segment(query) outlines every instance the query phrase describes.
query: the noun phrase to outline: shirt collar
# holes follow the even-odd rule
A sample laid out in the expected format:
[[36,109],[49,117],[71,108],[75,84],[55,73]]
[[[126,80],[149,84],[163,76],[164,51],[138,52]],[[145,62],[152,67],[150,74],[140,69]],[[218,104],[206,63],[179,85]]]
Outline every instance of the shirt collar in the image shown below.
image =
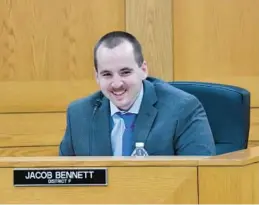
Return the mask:
[[127,113],[131,113],[138,114],[141,104],[143,96],[144,91],[143,86],[143,84],[142,84],[140,92],[132,106],[128,111],[123,111],[119,110],[110,100],[110,112],[112,117],[116,112]]

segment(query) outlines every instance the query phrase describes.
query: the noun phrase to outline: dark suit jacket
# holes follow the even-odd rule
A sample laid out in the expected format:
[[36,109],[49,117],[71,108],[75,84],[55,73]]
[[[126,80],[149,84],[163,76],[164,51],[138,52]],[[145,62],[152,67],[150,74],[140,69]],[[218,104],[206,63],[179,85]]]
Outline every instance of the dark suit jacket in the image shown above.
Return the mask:
[[[144,87],[144,94],[139,113],[136,119],[134,134],[135,142],[145,142],[145,148],[150,155],[215,155],[215,146],[212,134],[205,111],[200,102],[194,96],[175,88],[167,83],[153,78],[149,78],[143,81]],[[68,106],[67,115],[67,125],[65,134],[60,144],[59,154],[62,156],[113,156],[112,150],[110,132],[111,134],[109,100],[101,95],[100,91],[88,97],[74,101]],[[134,149],[134,142],[132,145]]]

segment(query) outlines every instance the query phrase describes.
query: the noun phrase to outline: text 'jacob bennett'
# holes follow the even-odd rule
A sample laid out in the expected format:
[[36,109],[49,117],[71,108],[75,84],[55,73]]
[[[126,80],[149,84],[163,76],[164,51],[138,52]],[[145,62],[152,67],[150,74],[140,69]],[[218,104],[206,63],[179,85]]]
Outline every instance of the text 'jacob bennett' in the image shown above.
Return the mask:
[[84,171],[80,170],[76,171],[75,170],[71,171],[62,171],[57,170],[53,171],[34,171],[28,172],[27,176],[24,177],[27,179],[64,179],[92,179],[93,177],[94,171]]

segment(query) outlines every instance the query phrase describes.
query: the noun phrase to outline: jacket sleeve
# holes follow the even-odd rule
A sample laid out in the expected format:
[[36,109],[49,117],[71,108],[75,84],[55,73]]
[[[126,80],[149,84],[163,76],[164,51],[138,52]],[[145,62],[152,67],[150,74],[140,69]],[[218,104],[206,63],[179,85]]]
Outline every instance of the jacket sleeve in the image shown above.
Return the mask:
[[216,151],[214,139],[212,133],[208,120],[207,116],[203,107],[199,100],[195,96],[190,95],[185,101],[181,110],[177,126],[176,132],[175,143],[174,143],[176,155],[201,155],[208,156],[215,155]]
[[72,142],[71,127],[69,108],[67,109],[66,122],[66,128],[65,133],[61,142],[59,146],[59,156],[75,156],[75,155]]

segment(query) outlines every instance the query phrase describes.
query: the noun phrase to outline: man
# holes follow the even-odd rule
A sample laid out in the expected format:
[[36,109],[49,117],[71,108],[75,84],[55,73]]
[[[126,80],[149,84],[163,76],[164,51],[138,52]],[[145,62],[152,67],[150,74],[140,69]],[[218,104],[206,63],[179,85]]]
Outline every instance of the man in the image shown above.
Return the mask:
[[65,134],[61,142],[59,152],[60,156],[130,156],[134,148],[136,142],[144,142],[144,146],[149,155],[215,155],[215,146],[211,130],[204,110],[201,104],[194,96],[175,88],[162,80],[148,77],[148,71],[147,64],[143,57],[141,46],[135,37],[128,33],[120,31],[116,31],[107,34],[100,39],[96,45],[94,51],[94,61],[96,74],[96,78],[101,90],[88,97],[74,101],[69,106],[67,112],[67,125]]

